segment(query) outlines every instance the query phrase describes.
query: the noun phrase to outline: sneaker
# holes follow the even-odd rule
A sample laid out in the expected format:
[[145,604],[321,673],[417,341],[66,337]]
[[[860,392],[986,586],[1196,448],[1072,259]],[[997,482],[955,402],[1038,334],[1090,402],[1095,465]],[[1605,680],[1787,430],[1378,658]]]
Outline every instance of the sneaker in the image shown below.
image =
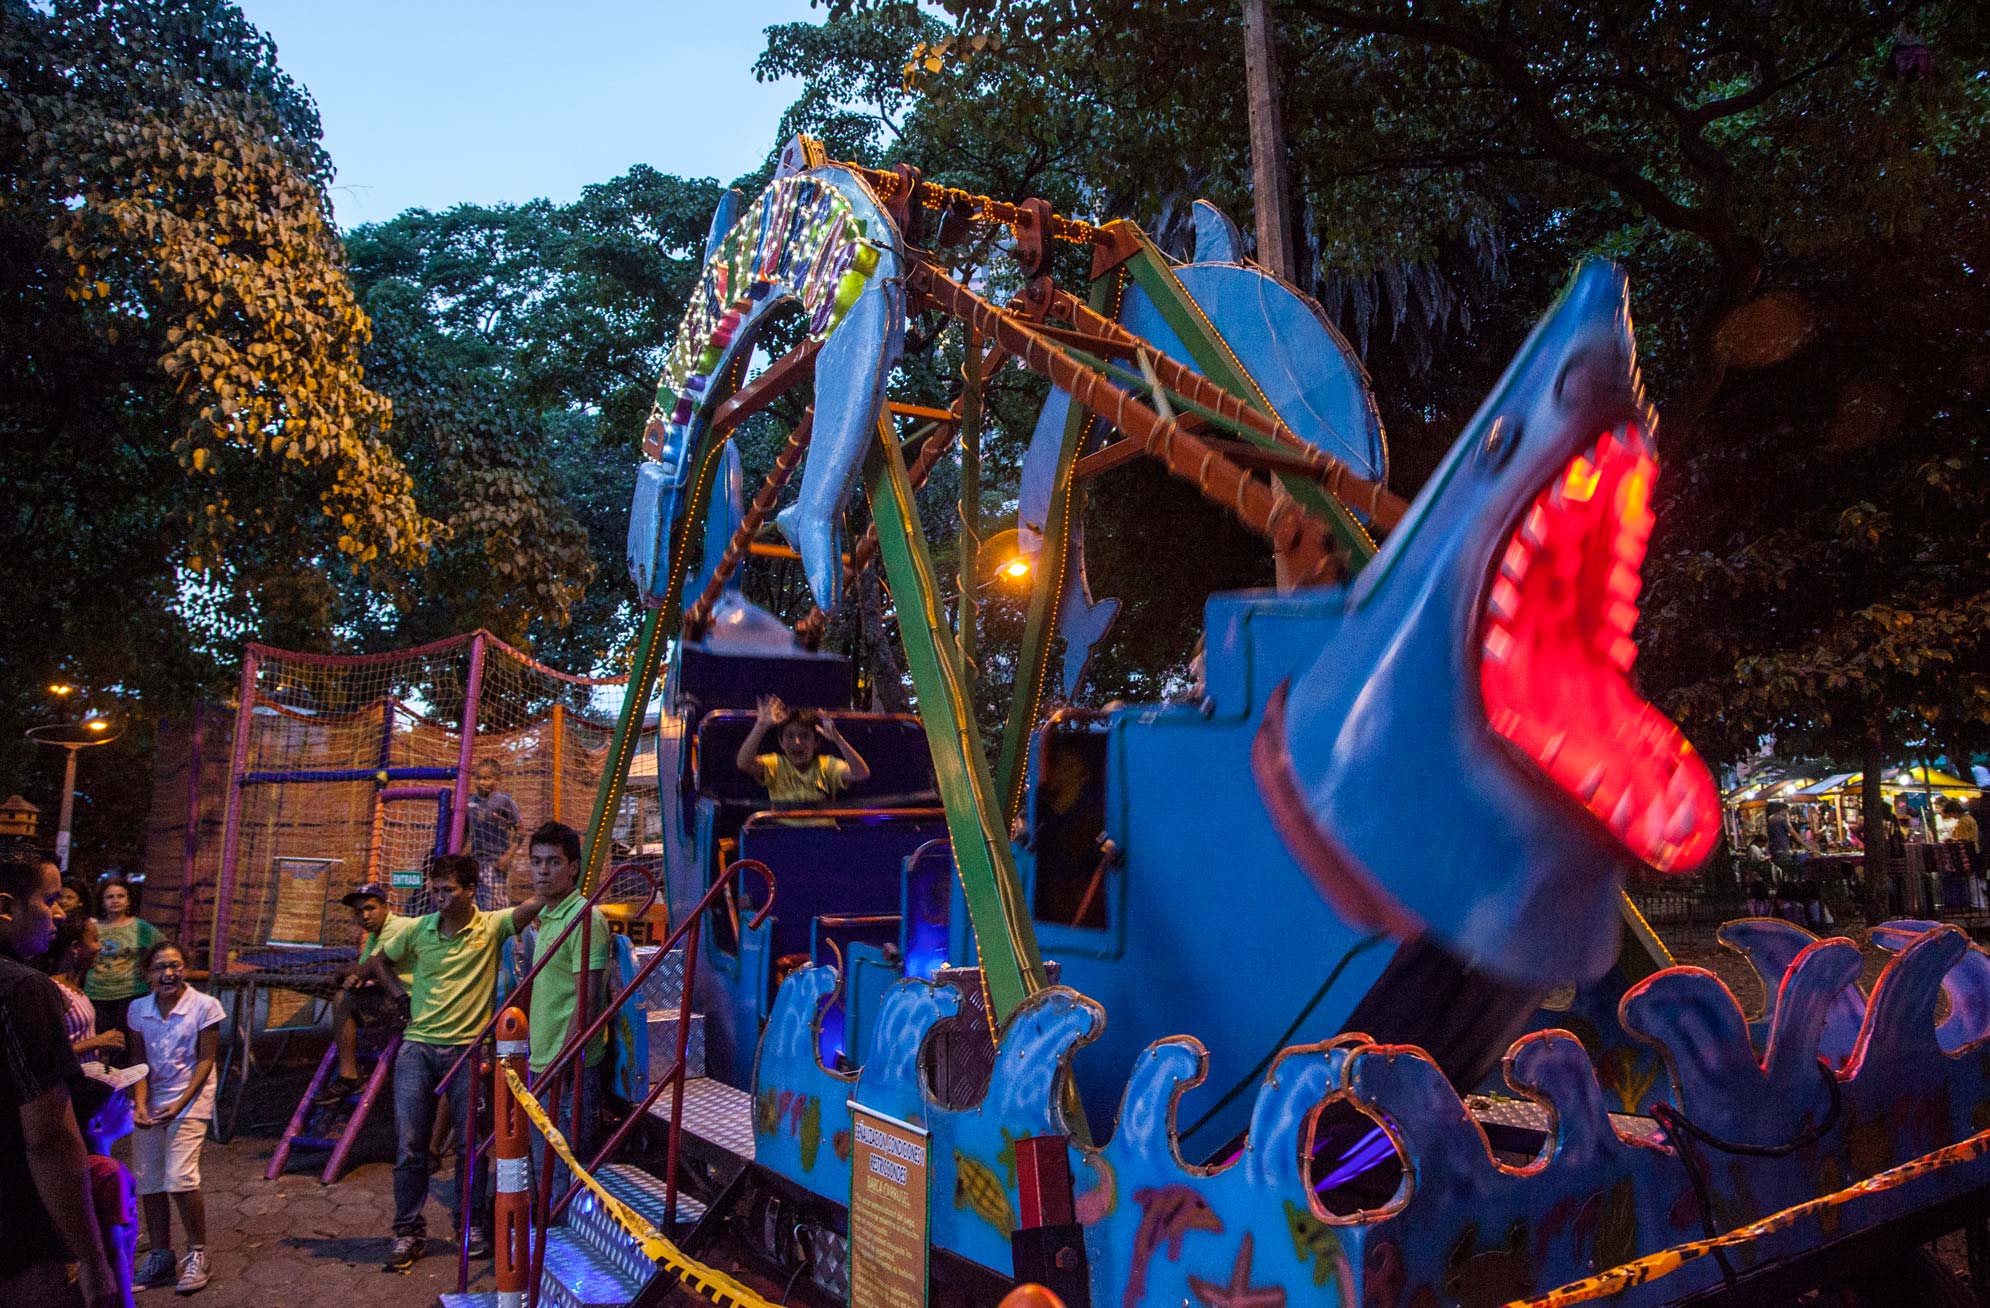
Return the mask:
[[139,1290],[165,1285],[175,1280],[176,1262],[172,1249],[155,1249],[150,1250],[134,1275],[132,1288]]
[[321,1105],[336,1104],[361,1090],[361,1081],[340,1075],[327,1082],[314,1097],[314,1103]]
[[423,1236],[405,1235],[395,1237],[387,1260],[381,1270],[388,1272],[408,1272],[425,1254],[425,1240]]
[[178,1281],[175,1286],[176,1293],[184,1295],[196,1292],[208,1285],[210,1277],[209,1261],[205,1249],[200,1246],[193,1246],[180,1264]]
[[473,1259],[488,1257],[492,1252],[492,1244],[486,1231],[480,1226],[471,1226],[468,1231],[467,1248],[467,1256]]

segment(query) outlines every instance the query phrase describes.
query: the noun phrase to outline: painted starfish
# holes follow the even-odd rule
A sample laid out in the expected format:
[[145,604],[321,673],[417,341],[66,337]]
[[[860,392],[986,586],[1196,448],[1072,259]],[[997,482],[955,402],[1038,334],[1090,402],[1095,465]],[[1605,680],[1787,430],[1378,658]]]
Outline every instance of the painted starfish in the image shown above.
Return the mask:
[[1187,1278],[1190,1289],[1209,1308],[1284,1308],[1287,1292],[1280,1286],[1251,1287],[1250,1282],[1254,1246],[1253,1235],[1245,1233],[1228,1284],[1218,1285],[1193,1275]]

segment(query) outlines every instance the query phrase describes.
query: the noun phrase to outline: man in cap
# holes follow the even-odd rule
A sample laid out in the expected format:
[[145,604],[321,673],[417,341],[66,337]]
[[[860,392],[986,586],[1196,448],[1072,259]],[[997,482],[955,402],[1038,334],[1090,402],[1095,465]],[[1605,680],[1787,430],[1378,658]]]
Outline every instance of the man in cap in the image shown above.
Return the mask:
[[[351,910],[364,934],[354,968],[346,973],[333,1000],[333,1021],[338,1054],[337,1073],[316,1096],[319,1103],[336,1103],[360,1089],[360,1072],[357,1060],[357,1035],[359,1027],[398,1027],[406,1022],[406,1013],[400,1001],[364,977],[363,970],[368,960],[415,924],[415,919],[394,914],[389,905],[389,889],[384,883],[369,882],[342,897],[341,903]],[[394,968],[404,988],[412,985],[413,965],[411,960]]]

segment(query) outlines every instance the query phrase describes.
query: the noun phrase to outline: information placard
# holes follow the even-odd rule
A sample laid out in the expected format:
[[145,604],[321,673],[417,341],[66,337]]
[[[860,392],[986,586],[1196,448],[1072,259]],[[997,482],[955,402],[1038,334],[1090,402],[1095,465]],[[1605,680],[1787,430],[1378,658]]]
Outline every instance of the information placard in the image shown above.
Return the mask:
[[273,861],[272,869],[275,888],[275,905],[268,943],[272,945],[322,945],[329,878],[342,859],[278,856]]
[[851,1308],[924,1308],[927,1301],[928,1267],[928,1133],[922,1129],[873,1112],[853,1102],[852,1192],[849,1213],[850,1258],[849,1287]]

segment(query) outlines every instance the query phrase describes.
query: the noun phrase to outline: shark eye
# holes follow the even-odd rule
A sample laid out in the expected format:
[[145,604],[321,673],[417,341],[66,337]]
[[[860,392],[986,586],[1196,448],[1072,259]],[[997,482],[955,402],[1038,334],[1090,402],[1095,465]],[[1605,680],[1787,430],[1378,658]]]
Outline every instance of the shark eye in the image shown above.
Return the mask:
[[1508,461],[1519,443],[1520,423],[1502,414],[1493,420],[1482,445],[1482,455],[1495,470]]

